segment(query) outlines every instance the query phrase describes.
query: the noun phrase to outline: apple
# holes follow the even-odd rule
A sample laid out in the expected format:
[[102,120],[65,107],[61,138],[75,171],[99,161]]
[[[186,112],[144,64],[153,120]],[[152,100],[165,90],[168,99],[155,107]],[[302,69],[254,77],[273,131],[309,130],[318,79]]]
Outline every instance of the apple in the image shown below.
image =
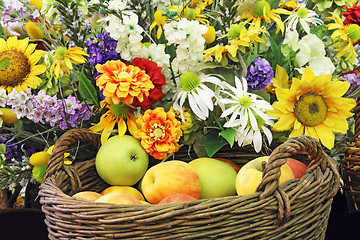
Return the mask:
[[[239,196],[251,194],[256,192],[256,189],[262,180],[263,162],[267,162],[270,156],[262,156],[264,157],[259,157],[252,160],[245,164],[240,170],[237,174],[236,181],[236,191]],[[285,182],[290,179],[294,179],[295,177],[291,169],[288,165],[285,164],[280,167],[281,175],[279,181],[279,185],[281,185]]]
[[157,204],[164,198],[171,195],[180,193],[187,194],[199,200],[201,189],[200,180],[196,172],[190,164],[183,161],[175,160],[171,161],[161,162],[149,168],[143,177],[141,187],[143,194],[148,202],[153,204]]
[[110,138],[101,146],[96,156],[95,163],[97,172],[102,179],[110,185],[118,185],[131,186],[138,182],[144,175],[148,167],[149,159],[148,155],[141,145],[140,141],[132,136],[126,135],[121,136],[117,135]]
[[216,159],[226,163],[229,165],[237,172],[240,170],[240,166],[238,165],[234,162],[228,159],[222,158],[214,158]]
[[80,198],[92,201],[94,201],[103,196],[99,193],[91,191],[82,191],[80,192],[79,192],[73,195],[72,197]]
[[169,196],[168,196],[163,199],[158,203],[161,204],[176,202],[183,202],[197,200],[197,199],[187,194],[174,194]]
[[102,195],[104,195],[115,192],[119,193],[123,193],[128,194],[136,198],[136,199],[144,201],[145,200],[142,194],[136,189],[132,187],[128,186],[110,186],[101,192]]
[[308,167],[307,166],[307,165],[295,159],[291,158],[287,158],[286,166],[287,164],[291,169],[296,179],[300,179],[305,173]]
[[212,198],[228,196],[236,195],[235,181],[237,174],[235,170],[228,164],[222,161],[212,158],[198,158],[193,160],[189,163],[195,170],[199,177],[201,185],[201,192],[200,199],[208,198]]
[[122,193],[110,193],[105,195],[104,195],[94,201],[97,202],[108,203],[119,204],[142,204],[142,202],[134,197],[130,195]]

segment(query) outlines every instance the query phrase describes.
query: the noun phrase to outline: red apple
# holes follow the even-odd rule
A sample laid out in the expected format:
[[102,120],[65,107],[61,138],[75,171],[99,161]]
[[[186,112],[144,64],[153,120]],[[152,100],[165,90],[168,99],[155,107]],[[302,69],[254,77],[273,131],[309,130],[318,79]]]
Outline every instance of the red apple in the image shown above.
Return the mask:
[[237,172],[239,172],[239,171],[241,167],[239,166],[234,162],[228,159],[222,158],[214,158],[221,161],[229,165]]
[[299,161],[292,158],[287,158],[287,162],[286,163],[291,169],[296,179],[300,179],[305,173],[307,169],[307,165]]
[[190,164],[183,161],[173,160],[159,163],[155,165],[148,169],[143,178],[141,182],[141,188],[144,196],[147,201],[152,204],[157,204],[164,198],[170,195],[180,193],[187,194],[194,197],[194,198],[199,199],[201,190],[200,180],[195,170]]
[[161,204],[162,204],[174,202],[183,202],[197,200],[197,199],[187,194],[174,194],[169,196],[168,196],[163,199],[158,203]]

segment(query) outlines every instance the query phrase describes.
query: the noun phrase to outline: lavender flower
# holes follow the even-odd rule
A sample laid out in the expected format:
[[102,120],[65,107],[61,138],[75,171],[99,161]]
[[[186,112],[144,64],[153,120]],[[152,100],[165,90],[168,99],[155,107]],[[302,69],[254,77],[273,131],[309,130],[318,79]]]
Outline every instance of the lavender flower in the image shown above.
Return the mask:
[[246,79],[247,80],[249,89],[254,90],[258,90],[259,88],[262,92],[263,91],[265,87],[271,83],[274,76],[274,72],[271,66],[267,60],[259,57],[257,57],[250,65],[247,70]]
[[[80,126],[82,121],[89,120],[91,115],[89,109],[86,105],[82,104],[73,96],[69,96],[63,99],[58,99],[56,95],[52,96],[47,95],[44,90],[40,90],[37,95],[32,95],[30,91],[23,91],[18,93],[14,89],[7,97],[7,104],[17,116],[19,119],[25,117],[26,117],[36,123],[40,122],[41,124],[48,123],[51,127],[58,126],[64,130],[70,127],[75,127]],[[4,95],[0,97],[6,98]]]
[[360,86],[360,77],[359,72],[355,70],[354,72],[351,72],[343,75],[343,77],[348,83],[353,84],[357,84],[355,85]]
[[99,33],[101,34],[96,35],[96,37],[91,37],[86,43],[86,44],[89,48],[89,56],[88,61],[89,61],[91,65],[103,64],[109,60],[116,60],[120,59],[120,55],[116,51],[117,41],[113,39],[109,36],[109,33],[105,31],[104,34]]

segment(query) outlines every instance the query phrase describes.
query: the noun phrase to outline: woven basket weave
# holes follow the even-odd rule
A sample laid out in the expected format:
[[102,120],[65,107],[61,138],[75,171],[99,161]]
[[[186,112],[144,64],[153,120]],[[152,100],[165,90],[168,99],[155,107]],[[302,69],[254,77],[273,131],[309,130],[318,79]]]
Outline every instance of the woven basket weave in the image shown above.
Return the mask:
[[360,95],[358,98],[356,107],[353,109],[355,122],[355,133],[352,141],[349,146],[345,148],[345,156],[341,159],[340,166],[341,176],[344,182],[344,186],[343,187],[348,204],[348,208],[350,212],[360,212]]
[[[333,161],[322,149],[318,141],[308,136],[302,136],[289,139],[274,150],[271,155],[263,174],[263,178],[256,193],[244,196],[234,196],[158,205],[117,205],[91,202],[71,197],[76,192],[86,190],[100,191],[108,186],[97,175],[93,159],[69,165],[63,164],[63,155],[69,146],[80,141],[92,143],[95,147],[99,147],[99,136],[87,130],[70,130],[60,137],[53,149],[46,176],[39,193],[43,211],[46,217],[45,222],[48,227],[49,239],[272,239],[302,239],[324,239],[333,197],[339,189],[339,174]],[[298,154],[306,154],[308,167],[306,174],[300,179],[289,180],[280,187],[278,181],[280,174],[280,167],[286,162],[286,158]],[[234,148],[227,151],[226,156],[234,161],[242,162],[247,155],[250,159],[258,156],[253,152],[238,148]],[[187,154],[183,154],[183,160],[191,161]],[[180,159],[181,154],[176,155],[176,159]]]

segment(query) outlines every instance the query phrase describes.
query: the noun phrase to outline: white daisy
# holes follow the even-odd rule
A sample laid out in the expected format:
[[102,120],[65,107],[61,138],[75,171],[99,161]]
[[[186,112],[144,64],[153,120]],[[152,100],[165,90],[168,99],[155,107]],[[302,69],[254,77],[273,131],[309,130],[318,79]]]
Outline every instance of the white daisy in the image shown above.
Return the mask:
[[224,98],[220,99],[221,104],[230,105],[229,109],[224,110],[221,117],[226,117],[231,114],[232,114],[230,118],[224,125],[224,127],[230,127],[247,126],[249,120],[250,121],[251,127],[256,130],[258,127],[257,121],[255,115],[256,114],[261,118],[266,121],[270,120],[270,116],[265,113],[266,110],[271,110],[273,109],[269,102],[265,101],[259,96],[255,94],[247,92],[248,88],[246,79],[242,77],[242,81],[237,77],[235,77],[235,84],[236,88],[230,85],[231,84],[226,84],[226,88],[231,91],[220,90],[220,92],[224,93],[231,98]]
[[183,110],[183,106],[187,98],[190,107],[194,114],[199,118],[203,120],[207,119],[209,115],[209,110],[212,111],[214,107],[213,101],[212,99],[215,95],[214,91],[207,87],[205,83],[212,83],[216,85],[220,83],[219,78],[214,76],[210,75],[201,74],[199,75],[193,72],[184,72],[180,77],[179,82],[180,90],[175,94],[173,98],[174,102],[173,104],[173,108],[181,113],[182,120],[184,121]]
[[323,22],[318,16],[315,11],[307,9],[306,7],[302,5],[298,8],[296,12],[295,12],[287,18],[284,22],[285,24],[287,21],[287,29],[293,30],[296,31],[297,25],[299,21],[301,23],[300,24],[304,30],[307,34],[310,34],[310,29],[309,24],[320,25],[324,24]]

